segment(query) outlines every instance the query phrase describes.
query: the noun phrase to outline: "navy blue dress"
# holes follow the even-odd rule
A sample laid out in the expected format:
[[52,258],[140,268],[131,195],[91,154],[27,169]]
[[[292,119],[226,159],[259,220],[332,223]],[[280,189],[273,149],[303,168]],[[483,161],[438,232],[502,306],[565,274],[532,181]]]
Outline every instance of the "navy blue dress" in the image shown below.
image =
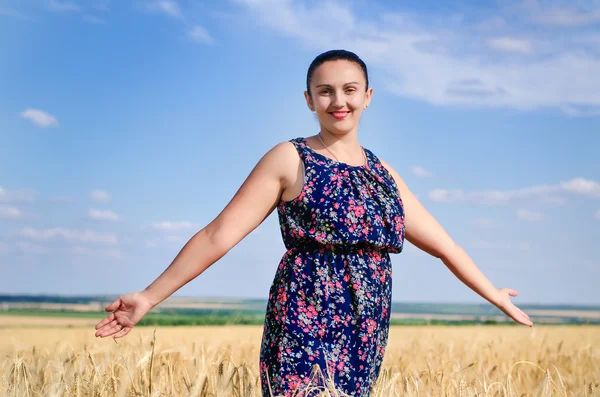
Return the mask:
[[364,148],[367,159],[367,165],[355,166],[335,161],[311,149],[304,138],[291,139],[305,165],[304,185],[299,196],[289,201],[280,201],[277,208],[281,232],[286,249],[277,269],[269,294],[260,353],[260,376],[263,395],[317,396],[326,384],[351,396],[368,396],[380,372],[388,337],[392,291],[392,269],[389,253],[401,253],[404,241],[404,208],[393,177],[370,150]]

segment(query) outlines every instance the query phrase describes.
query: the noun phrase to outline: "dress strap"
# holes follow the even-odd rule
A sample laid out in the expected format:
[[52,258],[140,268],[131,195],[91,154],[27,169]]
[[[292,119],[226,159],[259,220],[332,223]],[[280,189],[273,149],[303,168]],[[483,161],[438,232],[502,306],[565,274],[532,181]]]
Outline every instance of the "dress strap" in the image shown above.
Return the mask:
[[299,137],[288,140],[295,146],[295,147],[300,157],[304,164],[306,162],[306,158],[307,150],[306,146],[303,140],[303,138]]

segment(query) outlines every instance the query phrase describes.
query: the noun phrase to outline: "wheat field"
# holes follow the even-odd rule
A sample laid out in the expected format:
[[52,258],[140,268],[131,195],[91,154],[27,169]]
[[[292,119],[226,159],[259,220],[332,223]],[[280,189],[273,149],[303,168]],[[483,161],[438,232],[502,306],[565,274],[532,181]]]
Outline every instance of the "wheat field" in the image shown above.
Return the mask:
[[[260,396],[258,360],[262,328],[257,326],[195,327],[137,327],[127,337],[115,341],[111,338],[95,339],[93,325],[78,324],[67,327],[5,325],[0,330],[0,395],[17,396]],[[499,326],[445,327],[410,327],[392,326],[382,370],[372,396],[600,396],[600,326],[537,326],[532,328]],[[321,396],[343,395],[332,388],[321,388]]]

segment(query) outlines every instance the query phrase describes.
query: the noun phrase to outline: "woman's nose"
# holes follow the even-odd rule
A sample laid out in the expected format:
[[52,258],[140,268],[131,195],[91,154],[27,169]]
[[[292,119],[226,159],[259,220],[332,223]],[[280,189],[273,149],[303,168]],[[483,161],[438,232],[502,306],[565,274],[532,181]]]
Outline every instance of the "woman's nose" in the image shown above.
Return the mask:
[[343,95],[338,93],[339,94],[335,94],[333,100],[332,104],[335,106],[339,107],[343,107],[345,104],[344,96]]

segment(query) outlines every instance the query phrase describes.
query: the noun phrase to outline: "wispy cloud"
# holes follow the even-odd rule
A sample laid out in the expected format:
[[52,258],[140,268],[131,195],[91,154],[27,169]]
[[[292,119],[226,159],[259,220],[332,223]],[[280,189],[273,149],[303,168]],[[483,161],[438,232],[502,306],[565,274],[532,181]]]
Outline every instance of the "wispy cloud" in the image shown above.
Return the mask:
[[57,240],[74,241],[94,243],[107,244],[112,245],[117,244],[118,239],[115,233],[100,233],[94,230],[82,230],[59,228],[55,228],[40,230],[28,227],[23,229],[19,232],[19,236],[29,238],[35,240]]
[[183,14],[177,2],[170,0],[155,0],[157,1],[152,1],[146,4],[146,9],[151,12],[161,13],[170,17],[178,19],[183,19]]
[[528,40],[518,39],[507,37],[501,37],[497,38],[493,38],[488,41],[489,45],[492,49],[505,52],[517,53],[524,54],[530,54],[533,50],[532,43]]
[[90,196],[92,200],[99,202],[107,202],[111,200],[111,195],[107,191],[101,190],[95,190],[91,192]]
[[19,241],[17,242],[16,243],[16,248],[23,252],[31,254],[44,254],[49,252],[48,248],[46,247],[29,242],[25,241]]
[[194,223],[187,221],[174,222],[166,221],[161,222],[156,222],[152,224],[153,229],[174,231],[179,230],[185,230],[197,228],[197,227]]
[[34,202],[37,195],[36,191],[32,189],[28,189],[8,190],[0,186],[0,202]]
[[541,185],[514,190],[507,190],[479,191],[469,192],[459,189],[435,189],[430,192],[428,196],[431,200],[439,202],[471,202],[489,204],[507,203],[515,200],[533,198],[544,199],[545,195],[554,194],[568,193],[597,198],[600,197],[600,183],[582,178],[574,178],[574,179],[554,185]]
[[118,221],[120,218],[120,216],[112,211],[108,210],[91,209],[88,213],[88,216],[92,219],[96,220],[109,221]]
[[0,205],[0,218],[10,218],[14,219],[23,217],[22,211],[18,208],[14,206],[4,206]]
[[73,1],[67,1],[61,0],[63,1],[55,0],[48,0],[48,8],[53,11],[60,12],[75,12],[80,10],[80,8],[78,4]]
[[[235,0],[250,12],[249,22],[262,24],[282,35],[300,42],[300,46],[317,51],[333,48],[346,48],[359,54],[369,65],[379,68],[389,79],[382,84],[394,93],[438,105],[462,105],[474,107],[509,107],[523,109],[550,107],[562,110],[585,106],[600,109],[600,59],[593,49],[577,40],[578,31],[542,31],[531,28],[531,19],[542,14],[536,7],[521,8],[522,16],[512,10],[494,9],[489,15],[495,19],[484,28],[479,24],[469,24],[466,17],[456,19],[451,15],[439,15],[383,12],[376,15],[354,12],[351,5],[337,1],[310,3],[297,0]],[[510,59],[496,54],[498,49],[512,52]],[[510,38],[499,35],[496,29],[512,33]],[[538,52],[532,43],[543,43],[544,50]],[[465,9],[456,12],[469,12]]]
[[422,178],[431,177],[435,175],[431,172],[420,166],[414,166],[412,167],[411,168],[411,172],[412,170],[413,174],[419,177],[424,177]]
[[540,12],[532,17],[535,21],[546,25],[568,27],[581,26],[595,24],[600,22],[600,9],[594,10],[590,12],[585,12],[565,7],[557,7]]
[[214,43],[214,40],[205,28],[199,25],[195,25],[191,31],[189,33],[189,37],[194,41],[204,44],[210,44]]
[[20,113],[21,117],[28,119],[38,126],[43,127],[49,127],[58,126],[58,122],[55,116],[38,109],[29,108]]
[[544,214],[527,210],[525,209],[518,209],[517,211],[517,215],[518,219],[533,222],[538,222],[542,221],[546,219],[546,217]]

